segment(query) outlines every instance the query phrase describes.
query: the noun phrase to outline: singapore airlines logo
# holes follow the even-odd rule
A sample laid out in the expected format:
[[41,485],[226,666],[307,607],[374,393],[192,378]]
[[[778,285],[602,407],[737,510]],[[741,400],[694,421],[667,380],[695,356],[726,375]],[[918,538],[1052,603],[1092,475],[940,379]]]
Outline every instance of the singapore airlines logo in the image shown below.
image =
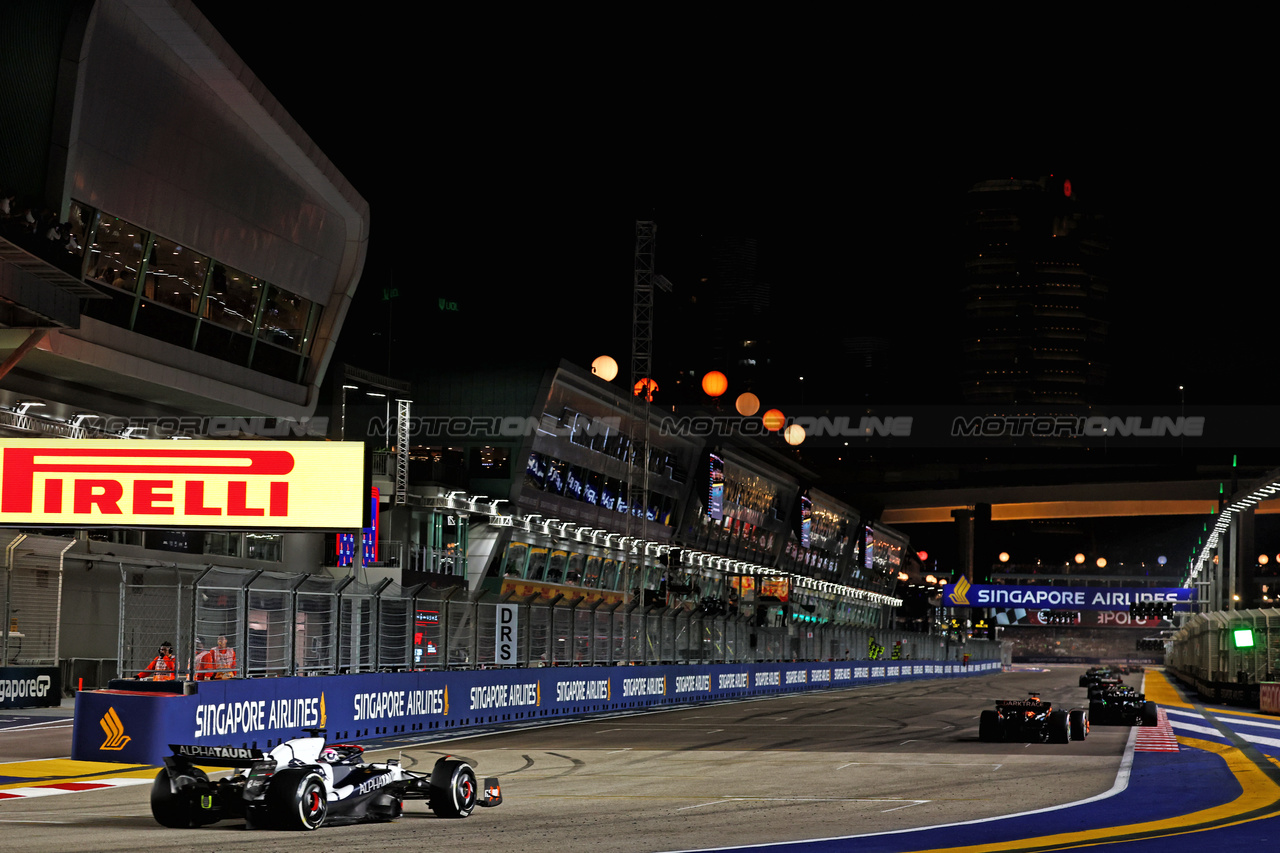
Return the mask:
[[964,606],[970,605],[966,595],[971,585],[962,575],[954,585],[950,598],[953,605]]
[[124,734],[124,727],[116,711],[111,707],[101,720],[100,725],[108,737],[99,749],[115,751],[121,750],[131,740],[130,736]]

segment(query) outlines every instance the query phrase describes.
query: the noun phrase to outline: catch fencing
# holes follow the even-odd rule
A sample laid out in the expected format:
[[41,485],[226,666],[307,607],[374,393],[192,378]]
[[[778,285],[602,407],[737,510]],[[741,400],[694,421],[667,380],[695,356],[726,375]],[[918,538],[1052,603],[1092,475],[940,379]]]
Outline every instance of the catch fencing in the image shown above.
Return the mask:
[[60,614],[62,601],[63,557],[75,543],[74,539],[34,536],[6,530],[0,538],[3,549],[3,578],[0,584],[0,613],[4,614],[0,628],[0,666],[59,666]]
[[[643,606],[639,600],[623,603],[476,593],[460,588],[404,587],[389,579],[378,581],[212,567],[198,573],[173,567],[122,568],[120,599],[119,676],[134,677],[147,667],[162,642],[173,642],[179,679],[200,676],[199,659],[223,636],[235,654],[233,677],[251,677],[512,667],[641,665],[847,660],[1001,660],[1000,644],[946,635],[808,624],[761,626],[749,614],[713,615],[681,607]],[[498,623],[500,605],[515,606],[515,624],[507,663],[499,664]]]
[[1166,660],[1168,666],[1191,679],[1207,683],[1255,684],[1274,681],[1280,672],[1280,610],[1269,608],[1234,611],[1223,611],[1195,614],[1181,627],[1170,642]]

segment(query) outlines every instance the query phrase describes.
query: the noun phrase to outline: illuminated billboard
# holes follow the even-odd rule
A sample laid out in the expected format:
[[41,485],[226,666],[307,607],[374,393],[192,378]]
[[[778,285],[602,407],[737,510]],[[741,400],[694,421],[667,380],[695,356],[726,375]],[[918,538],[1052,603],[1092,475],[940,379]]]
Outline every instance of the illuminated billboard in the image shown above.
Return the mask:
[[0,526],[75,526],[350,530],[362,528],[364,451],[362,442],[161,440],[0,440]]
[[800,533],[799,537],[800,543],[800,547],[807,549],[811,547],[811,532],[813,505],[811,499],[806,495],[802,493],[799,498],[800,506]]
[[709,455],[709,488],[707,509],[710,519],[717,521],[722,521],[724,517],[725,472],[723,458],[713,453]]
[[786,578],[762,578],[760,582],[760,595],[765,596],[771,596],[782,602],[787,602],[789,599],[789,580]]

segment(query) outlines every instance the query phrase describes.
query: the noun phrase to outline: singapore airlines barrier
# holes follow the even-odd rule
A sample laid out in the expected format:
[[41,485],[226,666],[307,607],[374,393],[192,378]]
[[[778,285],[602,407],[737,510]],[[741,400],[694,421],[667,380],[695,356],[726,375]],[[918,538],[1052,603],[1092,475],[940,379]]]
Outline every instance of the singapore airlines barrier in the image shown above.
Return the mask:
[[86,691],[76,695],[72,755],[73,759],[160,765],[171,744],[225,745],[270,748],[283,740],[301,735],[304,728],[325,728],[332,738],[347,741],[401,734],[443,735],[451,730],[678,705],[682,703],[745,698],[907,680],[981,675],[1000,671],[999,660],[964,663],[952,661],[829,661],[820,663],[539,668],[443,672],[420,672],[231,680],[191,683],[197,692],[187,695],[120,690]]

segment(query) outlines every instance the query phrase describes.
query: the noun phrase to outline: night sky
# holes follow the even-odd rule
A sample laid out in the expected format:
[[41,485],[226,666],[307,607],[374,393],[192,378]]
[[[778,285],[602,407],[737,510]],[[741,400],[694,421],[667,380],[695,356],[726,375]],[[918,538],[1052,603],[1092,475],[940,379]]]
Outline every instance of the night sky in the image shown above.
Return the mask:
[[[748,49],[719,46],[699,63],[676,52],[643,70],[625,43],[582,44],[543,19],[523,41],[518,19],[478,29],[417,13],[317,20],[312,5],[209,0],[196,4],[372,206],[372,238],[357,308],[343,335],[348,357],[385,370],[389,327],[394,365],[407,361],[425,340],[463,347],[480,337],[496,355],[514,340],[584,364],[605,351],[624,361],[629,347],[635,219],[657,221],[656,266],[677,288],[657,303],[655,355],[663,354],[663,322],[697,283],[699,250],[708,235],[732,233],[757,237],[766,275],[787,298],[775,307],[781,336],[792,335],[796,352],[824,352],[822,341],[855,328],[911,339],[901,350],[905,378],[952,362],[957,219],[968,186],[987,177],[1069,176],[1082,198],[1108,216],[1118,270],[1112,291],[1112,379],[1116,397],[1174,400],[1178,383],[1189,386],[1192,400],[1269,402],[1271,384],[1252,372],[1222,384],[1215,362],[1231,351],[1261,357],[1270,313],[1252,309],[1275,276],[1254,266],[1264,256],[1271,218],[1257,220],[1255,204],[1264,193],[1253,115],[1233,106],[1248,93],[1147,90],[1076,76],[1074,94],[994,84],[986,90],[935,80],[927,87],[903,74],[860,79],[865,59],[848,65],[849,79],[787,67],[780,56],[743,66]],[[935,401],[934,383],[920,381],[920,402]],[[934,55],[926,68],[943,69],[954,52]],[[389,306],[381,296],[394,288],[401,303]]]
[[1265,201],[1272,180],[1251,83],[1215,87],[1215,73],[1192,63],[1140,74],[1147,47],[1116,55],[1080,52],[1045,72],[976,41],[959,50],[871,55],[864,37],[827,62],[779,33],[785,56],[762,34],[736,41],[698,21],[639,37],[546,18],[478,22],[434,18],[412,6],[378,7],[369,16],[319,20],[312,4],[272,4],[206,0],[196,4],[372,207],[371,248],[355,306],[342,334],[340,357],[370,369],[402,375],[475,360],[503,361],[537,349],[585,366],[603,352],[628,361],[636,219],[657,222],[656,269],[677,286],[657,302],[655,359],[681,345],[664,337],[698,287],[707,242],[725,234],[757,238],[762,272],[784,297],[774,308],[778,332],[801,366],[814,368],[832,404],[852,393],[828,342],[852,328],[898,340],[899,400],[945,403],[955,359],[956,231],[965,192],[976,181],[997,177],[1069,176],[1083,201],[1106,215],[1113,240],[1111,399],[1173,405],[1185,384],[1187,403],[1275,403],[1269,346],[1275,273],[1266,260],[1274,217]]

